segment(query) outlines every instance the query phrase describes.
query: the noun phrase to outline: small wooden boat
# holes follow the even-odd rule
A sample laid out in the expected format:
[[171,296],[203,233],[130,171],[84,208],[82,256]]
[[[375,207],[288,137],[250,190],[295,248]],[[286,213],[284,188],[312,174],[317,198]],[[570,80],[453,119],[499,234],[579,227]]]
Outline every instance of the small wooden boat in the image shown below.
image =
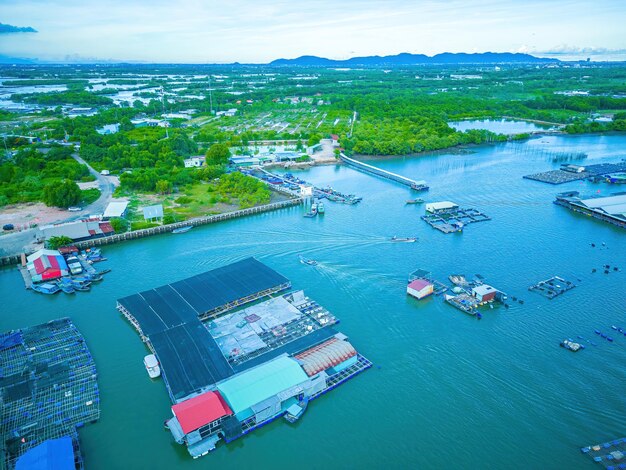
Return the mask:
[[565,339],[567,340],[563,340],[560,344],[560,346],[573,352],[576,352],[582,349],[584,349],[584,346],[578,343],[574,342],[570,339]]
[[425,202],[424,200],[420,198],[415,198],[417,199],[412,199],[406,200],[405,204],[421,204]]
[[317,209],[317,213],[321,215],[325,213],[325,208],[323,203],[319,201]]
[[305,256],[299,255],[300,262],[307,265],[314,266],[318,264],[318,262],[314,260],[303,257]]
[[180,234],[185,233],[192,229],[194,227],[190,225],[187,226],[181,227],[173,230],[172,233],[175,234]]
[[460,286],[465,286],[469,285],[469,284],[464,275],[451,275],[450,274],[449,279],[453,284]]
[[418,241],[416,237],[400,237],[394,236],[389,240],[392,242],[415,243],[414,242]]
[[32,287],[33,290],[40,293],[49,295],[57,293],[61,291],[61,289],[58,285],[50,283],[45,283],[43,284],[37,284],[39,285],[34,284]]

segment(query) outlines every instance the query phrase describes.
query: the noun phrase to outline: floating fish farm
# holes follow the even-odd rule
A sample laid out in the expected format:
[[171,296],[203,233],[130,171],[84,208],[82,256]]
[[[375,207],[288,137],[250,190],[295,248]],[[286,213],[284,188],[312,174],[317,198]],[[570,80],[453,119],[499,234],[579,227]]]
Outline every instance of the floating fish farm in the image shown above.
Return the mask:
[[553,277],[539,282],[529,287],[529,291],[537,292],[549,299],[552,299],[574,288],[575,284],[558,276]]
[[554,203],[567,208],[575,212],[586,215],[622,228],[626,228],[626,193],[617,193],[602,197],[594,196],[584,199],[580,197],[578,192],[571,192],[558,195]]
[[599,177],[605,175],[626,171],[626,162],[621,162],[617,163],[607,163],[582,166],[577,166],[573,172],[566,169],[558,169],[524,176],[523,178],[542,182],[555,185],[591,178]]
[[288,291],[292,285],[289,280],[252,257],[187,279],[120,299],[116,307],[129,320],[158,359],[164,381],[172,402],[172,416],[165,422],[176,442],[186,445],[191,456],[196,458],[212,451],[220,440],[230,442],[272,421],[284,417],[291,423],[304,412],[309,402],[369,368],[372,364],[357,352],[344,335],[333,328],[339,322],[330,312],[305,295],[303,291]]
[[626,438],[621,438],[615,440],[599,444],[589,446],[581,448],[581,452],[589,456],[595,462],[610,470],[622,469],[626,468]]
[[444,233],[451,233],[463,231],[464,226],[473,223],[491,220],[488,216],[476,209],[464,209],[456,207],[451,209],[441,210],[421,216],[422,219],[432,227]]
[[92,423],[100,419],[99,394],[95,364],[81,334],[67,317],[36,326],[0,334],[0,432],[4,449],[4,468],[34,468],[27,463],[52,453],[55,458],[72,460],[77,468],[82,468],[82,460],[79,453],[77,429],[88,423]]

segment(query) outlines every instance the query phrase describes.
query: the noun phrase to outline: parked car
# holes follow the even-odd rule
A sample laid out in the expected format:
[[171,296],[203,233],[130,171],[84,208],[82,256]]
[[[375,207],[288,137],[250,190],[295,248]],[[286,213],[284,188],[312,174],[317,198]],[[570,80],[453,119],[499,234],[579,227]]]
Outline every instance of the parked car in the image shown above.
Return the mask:
[[10,231],[14,229],[15,228],[13,224],[7,224],[3,225],[3,230],[6,231]]
[[68,211],[73,212],[78,212],[82,210],[82,208],[80,207],[74,206],[70,206],[72,207],[68,207]]

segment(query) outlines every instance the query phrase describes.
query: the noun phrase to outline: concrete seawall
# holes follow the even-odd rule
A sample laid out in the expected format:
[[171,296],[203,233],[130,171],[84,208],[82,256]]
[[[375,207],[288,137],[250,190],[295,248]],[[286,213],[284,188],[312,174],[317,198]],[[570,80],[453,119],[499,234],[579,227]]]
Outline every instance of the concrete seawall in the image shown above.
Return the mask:
[[[80,249],[96,246],[106,245],[128,240],[138,239],[150,236],[171,232],[176,229],[187,226],[199,226],[246,216],[268,212],[302,204],[302,199],[296,198],[287,200],[260,206],[248,208],[226,213],[196,218],[181,222],[113,235],[106,237],[90,239],[74,243],[72,244]],[[13,265],[21,263],[21,254],[16,254],[0,258],[0,266]]]

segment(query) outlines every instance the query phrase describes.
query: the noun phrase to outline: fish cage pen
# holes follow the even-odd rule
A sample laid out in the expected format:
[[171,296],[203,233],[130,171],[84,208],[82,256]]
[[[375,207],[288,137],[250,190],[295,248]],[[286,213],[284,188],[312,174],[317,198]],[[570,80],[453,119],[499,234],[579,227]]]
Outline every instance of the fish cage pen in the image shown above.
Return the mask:
[[422,219],[432,227],[444,233],[452,233],[462,231],[464,226],[473,223],[492,220],[487,215],[476,209],[472,208],[465,209],[461,208],[456,208],[438,211],[434,213],[421,216]]
[[13,468],[17,459],[28,451],[48,440],[74,435],[77,429],[88,423],[93,423],[99,419],[99,393],[95,363],[81,334],[68,317],[35,326],[0,334],[0,430],[4,451],[3,465],[7,468]]
[[607,469],[622,469],[626,468],[626,438],[621,438],[607,442],[601,444],[597,444],[581,448],[581,452],[587,455],[596,463]]
[[566,280],[558,276],[555,276],[551,278],[537,283],[529,287],[529,291],[535,291],[550,299],[554,298],[577,286],[571,281]]

